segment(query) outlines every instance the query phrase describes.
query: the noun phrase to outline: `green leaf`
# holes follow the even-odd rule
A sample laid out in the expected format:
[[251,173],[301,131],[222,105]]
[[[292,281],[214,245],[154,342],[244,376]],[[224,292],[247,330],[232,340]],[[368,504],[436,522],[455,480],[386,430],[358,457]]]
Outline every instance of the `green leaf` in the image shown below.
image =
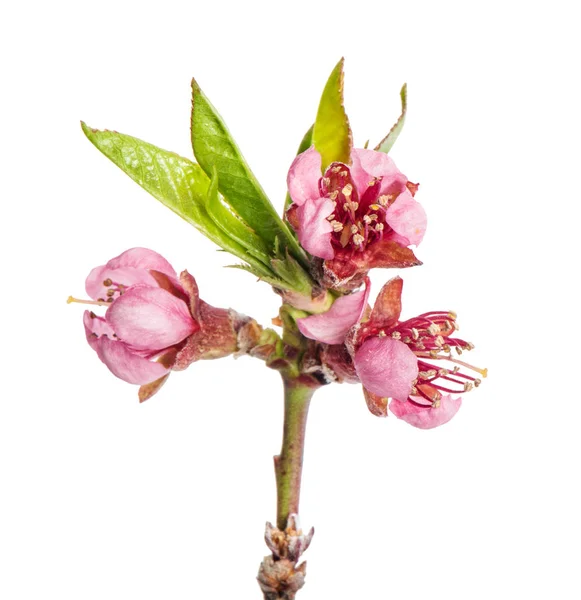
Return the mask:
[[336,66],[328,79],[321,98],[313,131],[313,141],[316,149],[321,154],[323,171],[333,162],[337,161],[349,164],[352,145],[352,137],[348,119],[343,104],[343,69],[344,59],[342,58]]
[[100,151],[149,193],[196,228],[203,234],[223,249],[264,271],[270,273],[262,264],[247,252],[245,248],[225,234],[223,230],[217,226],[206,210],[205,204],[210,184],[210,180],[200,166],[174,153],[163,150],[153,145],[133,137],[115,132],[92,129],[85,124],[81,123],[85,135]]
[[293,287],[283,280],[278,278],[274,275],[266,275],[252,266],[243,264],[237,264],[233,265],[227,265],[227,268],[232,268],[246,271],[254,275],[259,279],[267,283],[276,288],[284,290],[293,290]]
[[304,152],[308,149],[313,145],[313,139],[314,123],[305,134],[302,139],[296,154],[298,155]]
[[[305,151],[311,147],[313,143],[312,141],[314,125],[313,124],[305,134],[302,139],[296,154],[297,156]],[[287,192],[285,201],[284,210],[285,215],[292,202],[292,200],[289,193]]]
[[402,109],[401,115],[384,139],[376,146],[375,151],[378,151],[388,153],[395,143],[403,128],[405,121],[407,110],[407,84],[404,84],[401,89],[400,93]]
[[219,181],[215,168],[214,167],[213,174],[207,195],[206,206],[208,213],[217,226],[229,237],[233,239],[246,249],[248,253],[254,256],[263,263],[267,270],[270,264],[269,250],[263,240],[255,234],[253,230],[236,215],[231,208],[221,199],[218,191]]
[[264,191],[253,174],[219,114],[201,90],[194,79],[192,85],[192,110],[191,131],[194,154],[200,165],[209,176],[215,167],[219,177],[219,191],[227,198],[228,203],[252,230],[266,241],[270,247],[276,237],[280,238],[282,244],[307,267],[308,263],[306,255],[290,232],[287,226],[278,215]]
[[278,258],[271,259],[271,265],[273,270],[279,278],[286,282],[292,289],[306,295],[310,294],[313,287],[313,282],[301,267],[295,259],[287,253],[284,259]]

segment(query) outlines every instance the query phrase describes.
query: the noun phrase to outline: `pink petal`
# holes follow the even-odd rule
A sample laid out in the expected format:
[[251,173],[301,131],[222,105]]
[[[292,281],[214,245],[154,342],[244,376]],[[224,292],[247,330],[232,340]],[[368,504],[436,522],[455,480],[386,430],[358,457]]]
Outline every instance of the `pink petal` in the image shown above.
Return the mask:
[[407,345],[400,341],[387,337],[371,337],[366,340],[356,352],[354,361],[357,373],[364,387],[381,397],[406,400],[411,392],[412,384],[418,375],[417,358]]
[[326,259],[331,259],[335,256],[331,243],[331,233],[333,229],[327,217],[331,215],[335,209],[335,204],[330,199],[324,198],[317,198],[317,199],[305,201],[297,210],[297,215],[299,223],[297,231],[299,242],[311,255]]
[[96,342],[102,335],[113,339],[114,331],[104,318],[95,315],[89,311],[85,311],[83,317],[83,322],[87,341],[94,350],[97,350]]
[[299,329],[304,336],[327,344],[342,344],[350,327],[359,321],[366,307],[371,286],[367,285],[365,290],[339,297],[327,312],[298,319],[297,322]]
[[422,205],[415,200],[410,192],[406,188],[389,207],[386,212],[386,221],[396,234],[408,240],[406,246],[412,244],[417,246],[422,241],[427,225],[427,217]]
[[111,340],[106,337],[101,337],[96,342],[96,350],[98,355],[101,360],[115,376],[129,383],[142,385],[150,383],[159,379],[169,372],[169,369],[158,362],[153,362],[147,359],[132,353],[124,342]]
[[287,184],[290,196],[294,203],[299,206],[303,205],[307,200],[315,199],[320,197],[319,188],[319,181],[321,177],[321,155],[312,147],[307,150],[296,157],[291,166],[287,176]]
[[118,256],[108,261],[107,266],[112,269],[126,267],[130,267],[148,270],[154,270],[159,271],[173,278],[177,278],[177,274],[169,262],[162,256],[151,249],[137,247],[127,250]]
[[112,303],[106,314],[107,321],[113,328],[117,336],[136,350],[155,351],[169,347],[179,342],[199,329],[198,323],[193,319],[185,302],[177,298],[163,289],[140,285],[131,288],[120,297]]
[[[461,396],[455,399],[448,395],[442,396],[438,406],[424,405],[420,406],[409,401],[392,400],[388,407],[395,416],[405,421],[412,426],[422,429],[430,429],[447,423],[458,411],[462,402]],[[422,399],[416,399],[414,396],[413,401],[422,402]]]
[[94,299],[106,298],[107,289],[102,282],[109,279],[116,284],[121,284],[127,287],[138,284],[156,285],[156,280],[150,275],[149,270],[155,270],[174,278],[178,277],[173,268],[166,259],[154,251],[143,248],[132,248],[107,262],[107,264],[93,269],[87,278],[85,285],[88,295]]
[[399,171],[391,157],[384,153],[365,149],[353,149],[351,155],[352,161],[351,174],[355,181],[358,190],[362,191],[366,190],[370,182],[376,177],[382,177],[380,190],[380,194],[398,193],[404,190],[408,179]]

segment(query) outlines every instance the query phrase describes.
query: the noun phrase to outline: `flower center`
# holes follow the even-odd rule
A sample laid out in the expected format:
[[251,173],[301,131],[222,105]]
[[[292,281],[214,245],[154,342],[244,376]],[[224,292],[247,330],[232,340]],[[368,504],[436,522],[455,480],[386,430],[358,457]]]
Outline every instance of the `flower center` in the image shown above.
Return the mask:
[[107,297],[100,297],[96,300],[87,300],[74,298],[73,296],[69,296],[67,300],[67,304],[74,303],[88,304],[102,306],[107,306],[126,291],[127,286],[113,281],[109,278],[102,281],[104,287],[108,288],[105,295]]
[[391,229],[386,220],[386,211],[395,199],[394,195],[379,195],[382,177],[374,178],[369,182],[366,190],[360,195],[352,179],[348,167],[340,163],[333,163],[327,170],[319,182],[319,186],[321,195],[330,199],[335,203],[336,210],[327,218],[330,222],[333,229],[332,236],[332,243],[335,247],[346,248],[356,251],[363,251],[368,244],[382,239]]

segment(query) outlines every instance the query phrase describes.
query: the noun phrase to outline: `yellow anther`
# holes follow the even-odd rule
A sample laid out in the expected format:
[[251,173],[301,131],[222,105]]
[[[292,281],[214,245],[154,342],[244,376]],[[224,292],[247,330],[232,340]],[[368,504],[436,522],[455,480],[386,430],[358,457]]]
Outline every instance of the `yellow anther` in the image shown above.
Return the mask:
[[380,208],[381,207],[377,204],[371,204],[369,208],[372,210],[379,210]]

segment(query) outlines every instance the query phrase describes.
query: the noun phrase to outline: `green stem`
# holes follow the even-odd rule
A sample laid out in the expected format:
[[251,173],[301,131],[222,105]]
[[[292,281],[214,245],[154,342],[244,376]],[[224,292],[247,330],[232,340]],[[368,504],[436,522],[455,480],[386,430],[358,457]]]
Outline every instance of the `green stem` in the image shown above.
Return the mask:
[[298,515],[306,425],[310,401],[317,388],[300,382],[296,379],[284,379],[284,400],[285,404],[282,448],[280,454],[274,457],[277,491],[277,526],[281,531],[286,528],[289,515],[294,513]]

